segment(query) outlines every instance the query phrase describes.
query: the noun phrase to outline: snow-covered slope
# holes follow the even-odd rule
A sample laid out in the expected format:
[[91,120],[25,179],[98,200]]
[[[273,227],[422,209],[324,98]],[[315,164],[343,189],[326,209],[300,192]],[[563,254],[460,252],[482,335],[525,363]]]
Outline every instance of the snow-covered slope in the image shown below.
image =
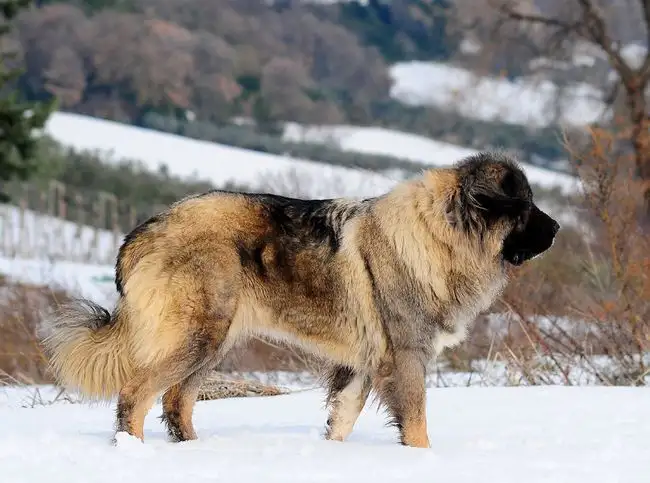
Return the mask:
[[113,263],[117,247],[121,242],[123,234],[99,229],[43,214],[9,205],[0,204],[0,254],[9,257],[15,256],[26,258],[36,257],[46,259],[58,259],[62,258],[77,262],[88,262],[104,264],[109,264]]
[[112,307],[117,298],[117,294],[114,282],[114,265],[72,262],[64,260],[58,260],[54,262],[49,262],[40,258],[27,259],[15,257],[0,256],[0,274],[17,282],[47,287],[57,290],[63,290],[74,296],[89,298],[107,307]]
[[290,176],[293,172],[308,185],[310,196],[317,197],[344,196],[369,196],[383,192],[393,186],[395,181],[379,174],[312,162],[308,160],[285,157],[212,143],[81,115],[57,112],[51,115],[44,131],[64,145],[80,149],[95,150],[106,154],[111,152],[114,159],[126,158],[142,162],[148,169],[156,171],[165,164],[171,174],[183,177],[197,177],[221,186],[230,181],[254,187],[261,185],[266,186],[275,179]]
[[[333,126],[306,126],[295,123],[287,123],[283,135],[286,140],[293,141],[329,144],[343,150],[370,154],[394,156],[434,166],[443,166],[451,164],[460,159],[477,152],[476,150],[430,139],[419,135],[377,127],[362,127],[345,125]],[[525,163],[520,163],[531,182],[545,188],[557,188],[566,193],[574,193],[579,185],[577,178],[566,174],[538,167]]]
[[[467,118],[483,120],[499,120],[505,122],[539,127],[548,125],[554,121],[557,112],[561,121],[573,125],[583,125],[595,121],[603,114],[605,107],[602,93],[586,83],[575,84],[561,90],[554,84],[549,81],[534,82],[530,81],[511,82],[504,79],[479,77],[464,69],[443,63],[413,61],[393,64],[390,71],[393,82],[390,96],[404,103],[414,105],[430,105],[455,111]],[[560,102],[555,102],[559,95]],[[559,111],[554,111],[557,104]]]
[[344,443],[323,441],[321,434],[326,417],[320,390],[265,398],[230,399],[197,403],[194,419],[200,440],[177,444],[167,443],[159,416],[162,409],[156,404],[145,422],[145,443],[121,436],[116,447],[110,445],[115,407],[60,403],[30,408],[19,408],[16,391],[8,388],[4,403],[0,402],[0,471],[3,483],[47,483],[238,482],[410,482],[589,483],[648,482],[650,418],[644,417],[650,404],[650,392],[639,388],[532,387],[528,388],[449,388],[428,390],[430,449],[407,448],[395,444],[395,429],[384,427],[385,417],[373,406],[365,408],[349,440]]
[[[302,192],[313,197],[346,196],[362,197],[381,193],[391,188],[398,179],[370,172],[242,149],[183,137],[80,115],[59,112],[51,115],[45,130],[62,144],[77,148],[113,152],[115,157],[139,160],[150,169],[155,170],[164,163],[172,174],[185,177],[195,176],[212,181],[216,185],[222,185],[228,181],[233,181],[254,187],[276,182],[293,172],[297,175],[293,179],[300,182]],[[391,155],[435,165],[448,165],[475,151],[411,134],[377,128],[364,128],[352,126],[335,126],[324,128],[305,128],[289,123],[284,138],[296,140],[304,137],[311,142],[320,142],[335,137],[341,144],[342,149],[368,153]],[[574,190],[577,182],[572,177],[524,164],[532,182],[549,187],[556,186],[564,190]]]
[[[155,170],[164,164],[172,174],[184,177],[195,176],[209,180],[218,186],[230,180],[248,185],[253,189],[269,190],[306,197],[323,197],[342,196],[365,197],[382,193],[392,188],[400,176],[393,178],[366,171],[332,166],[316,162],[266,154],[162,133],[89,117],[65,113],[53,113],[45,130],[62,144],[80,149],[99,150],[117,157],[138,160],[149,169]],[[0,205],[0,256],[4,257],[2,272],[20,275],[23,269],[8,262],[11,258],[64,260],[75,263],[90,263],[94,265],[112,265],[123,234],[84,226],[9,206]],[[378,128],[363,128],[352,126],[330,126],[326,127],[304,126],[289,122],[285,131],[285,139],[313,142],[333,142],[343,150],[390,155],[438,166],[447,165],[476,151],[411,134]],[[523,164],[531,182],[550,188],[557,187],[566,192],[574,191],[578,185],[576,179],[567,175]],[[556,214],[562,222],[576,224],[576,214],[563,211]],[[34,274],[34,269],[29,268],[25,273]],[[548,206],[551,212],[559,210]],[[28,275],[29,282],[35,277]]]

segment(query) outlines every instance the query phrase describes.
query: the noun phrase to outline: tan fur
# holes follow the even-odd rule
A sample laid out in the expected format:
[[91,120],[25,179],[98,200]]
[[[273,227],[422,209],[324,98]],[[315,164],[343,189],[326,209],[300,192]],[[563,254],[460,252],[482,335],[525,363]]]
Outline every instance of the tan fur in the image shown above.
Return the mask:
[[[262,200],[232,193],[216,193],[184,199],[131,233],[121,249],[117,267],[121,295],[116,323],[96,329],[70,324],[71,312],[60,315],[69,322],[60,324],[46,344],[53,354],[52,365],[60,381],[102,398],[118,394],[118,428],[142,438],[142,422],[157,394],[164,392],[164,412],[173,438],[180,440],[197,438],[190,420],[198,386],[207,369],[214,367],[232,346],[254,334],[288,342],[349,370],[334,378],[342,385],[331,398],[329,439],[343,440],[349,435],[372,387],[393,414],[405,444],[424,447],[430,445],[426,431],[424,369],[428,358],[461,341],[478,313],[488,308],[507,282],[501,258],[502,243],[513,225],[507,220],[495,224],[482,236],[455,228],[448,218],[448,205],[460,196],[461,183],[456,169],[432,169],[419,178],[398,184],[393,190],[365,205],[349,200],[337,200],[328,207],[341,244],[335,249],[311,235],[299,232],[308,226],[297,225],[298,233],[287,235]],[[378,290],[392,298],[381,303]],[[499,184],[500,171],[495,168],[493,182]],[[338,222],[351,210],[357,210],[343,222]]]
[[[392,245],[392,249],[408,264],[415,279],[420,281],[428,303],[434,306],[449,302],[451,296],[460,296],[460,301],[455,310],[455,317],[448,321],[453,334],[445,334],[436,339],[434,350],[438,355],[444,348],[454,346],[465,338],[468,326],[480,312],[487,309],[508,281],[497,259],[507,225],[492,231],[489,238],[482,243],[452,228],[441,215],[444,209],[444,203],[452,197],[457,187],[455,173],[451,170],[441,169],[425,173],[422,179],[400,185],[377,204],[382,224],[374,229],[381,232]],[[378,238],[370,228],[365,243],[371,244]],[[381,247],[373,247],[373,252],[379,253],[385,249]]]
[[[123,315],[118,316],[117,321],[112,325],[93,330],[80,324],[86,315],[82,307],[67,305],[60,308],[58,317],[52,321],[54,330],[44,341],[52,355],[49,361],[50,367],[61,384],[75,390],[88,399],[106,400],[114,396],[133,375],[133,367],[130,351],[131,339]],[[62,326],[63,321],[68,325]]]

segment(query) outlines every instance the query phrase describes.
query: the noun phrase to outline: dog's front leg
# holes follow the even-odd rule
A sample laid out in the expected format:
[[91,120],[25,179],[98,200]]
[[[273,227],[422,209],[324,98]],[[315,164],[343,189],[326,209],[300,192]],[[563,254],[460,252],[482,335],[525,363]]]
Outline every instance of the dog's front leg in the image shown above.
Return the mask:
[[392,417],[392,422],[400,431],[401,443],[408,446],[424,448],[430,447],[427,430],[426,413],[425,369],[423,355],[420,351],[408,350],[395,350],[392,361],[382,363],[377,379],[377,387],[382,403],[386,405]]
[[367,400],[370,390],[370,380],[367,375],[355,373],[352,369],[341,366],[337,366],[329,373],[327,405],[331,408],[327,422],[325,437],[330,440],[344,441],[350,433]]

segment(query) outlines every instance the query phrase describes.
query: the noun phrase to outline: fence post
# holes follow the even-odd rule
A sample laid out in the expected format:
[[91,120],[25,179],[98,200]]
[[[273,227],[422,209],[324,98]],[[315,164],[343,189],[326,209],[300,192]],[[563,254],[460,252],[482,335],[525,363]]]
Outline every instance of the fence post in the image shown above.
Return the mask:
[[[65,209],[62,206],[64,199],[66,188],[64,184],[57,180],[50,180],[48,186],[49,215],[52,219],[52,227],[58,227],[53,231],[59,235],[55,235],[57,241],[61,243],[59,253],[54,249],[50,256],[64,259],[69,256],[70,245],[67,237]],[[52,247],[52,243],[48,240],[47,245],[48,249]],[[47,233],[51,236],[52,233],[49,229]]]
[[105,263],[106,257],[101,248],[101,232],[105,230],[108,231],[108,225],[106,216],[107,212],[107,208],[106,204],[112,202],[115,206],[117,203],[117,197],[110,193],[99,191],[98,193],[98,197],[101,225],[104,228],[99,228],[95,227],[94,234],[94,244],[95,256],[90,258],[97,263]]

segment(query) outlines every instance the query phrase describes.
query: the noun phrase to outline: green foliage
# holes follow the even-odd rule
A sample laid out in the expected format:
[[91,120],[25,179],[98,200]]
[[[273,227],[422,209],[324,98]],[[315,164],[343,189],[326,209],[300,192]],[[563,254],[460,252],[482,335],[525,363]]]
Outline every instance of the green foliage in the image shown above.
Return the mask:
[[236,80],[240,86],[243,90],[241,97],[246,100],[250,96],[259,93],[261,84],[260,75],[245,74],[237,77]]
[[[0,180],[8,180],[14,177],[25,179],[31,175],[38,167],[33,158],[36,146],[33,130],[43,128],[50,114],[55,107],[55,101],[41,102],[30,102],[23,100],[14,85],[22,73],[21,69],[11,66],[17,54],[5,50],[0,52]],[[11,28],[11,22],[21,10],[30,6],[31,0],[0,0],[0,12],[2,16],[0,26],[0,38],[8,34]]]

